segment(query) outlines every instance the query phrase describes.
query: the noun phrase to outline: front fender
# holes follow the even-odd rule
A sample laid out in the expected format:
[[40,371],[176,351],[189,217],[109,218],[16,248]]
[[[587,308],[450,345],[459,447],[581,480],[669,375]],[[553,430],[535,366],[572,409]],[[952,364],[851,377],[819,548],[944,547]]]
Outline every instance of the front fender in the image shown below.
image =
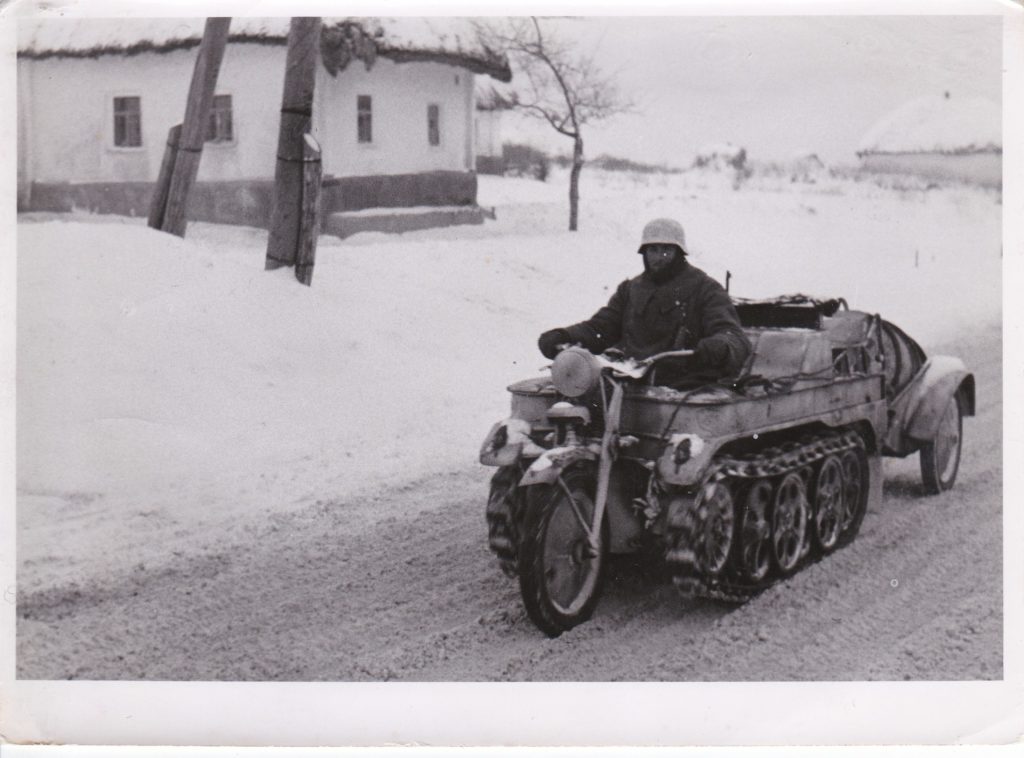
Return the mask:
[[720,445],[717,440],[705,440],[697,435],[679,433],[673,435],[665,449],[657,460],[657,471],[662,479],[672,484],[684,487],[694,485],[702,479]]
[[935,356],[929,359],[918,374],[893,402],[890,408],[890,424],[886,437],[886,447],[900,453],[906,453],[917,448],[918,443],[933,439],[937,431],[940,419],[951,398],[956,394],[960,394],[962,412],[966,415],[975,415],[975,378],[960,359],[948,356]]
[[482,464],[492,466],[505,466],[512,465],[524,455],[531,456],[539,454],[544,450],[530,440],[531,427],[529,423],[523,419],[510,418],[495,424],[491,429],[480,448],[479,459]]
[[537,484],[553,484],[565,469],[576,463],[583,461],[597,461],[600,456],[600,447],[595,445],[553,448],[545,451],[531,464],[519,482],[520,486],[527,486]]

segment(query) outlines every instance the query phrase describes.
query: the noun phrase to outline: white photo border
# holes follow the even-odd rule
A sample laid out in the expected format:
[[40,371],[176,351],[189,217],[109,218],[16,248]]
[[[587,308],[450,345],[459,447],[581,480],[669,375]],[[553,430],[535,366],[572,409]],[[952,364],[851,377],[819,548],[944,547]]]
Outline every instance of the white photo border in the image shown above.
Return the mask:
[[[1020,400],[1024,370],[1024,330],[1015,301],[1024,289],[1024,144],[1012,135],[1024,135],[1024,12],[1013,2],[840,2],[706,2],[646,3],[636,6],[606,3],[525,3],[502,12],[584,13],[590,15],[721,15],[1002,14],[1004,19],[1004,278],[1004,503],[1003,514],[1004,680],[995,682],[659,683],[608,684],[91,682],[28,681],[15,679],[15,623],[14,404],[16,268],[15,171],[5,170],[0,181],[0,394],[0,520],[0,587],[5,591],[0,616],[0,740],[92,745],[348,745],[544,746],[683,745],[932,745],[974,743],[1003,744],[1019,741],[1024,723],[1024,672],[1021,655],[1024,566],[1019,548],[1024,531],[1021,466],[1024,455],[1024,414]],[[258,10],[260,15],[295,15],[295,8],[279,0],[254,6],[222,2],[112,2],[107,0],[44,11],[69,15],[199,16]],[[0,10],[0,90],[7,103],[14,102],[14,17],[41,11],[44,4],[14,3]],[[387,9],[391,14],[476,15],[494,12],[488,7],[446,1],[427,8],[408,3]],[[16,139],[15,107],[0,108],[0,144],[13,145]],[[302,2],[303,14],[338,12],[336,3]],[[345,5],[346,14],[371,14],[382,6],[361,1]]]

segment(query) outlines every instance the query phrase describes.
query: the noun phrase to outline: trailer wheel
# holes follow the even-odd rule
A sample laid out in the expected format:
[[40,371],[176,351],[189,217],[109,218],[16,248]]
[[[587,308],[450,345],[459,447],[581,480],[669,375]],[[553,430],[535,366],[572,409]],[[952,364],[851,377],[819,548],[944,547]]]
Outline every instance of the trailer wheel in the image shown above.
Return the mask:
[[920,465],[924,488],[927,494],[939,494],[952,488],[957,476],[962,450],[962,412],[958,393],[954,393],[945,408],[934,438],[922,444],[920,451]]
[[595,505],[596,473],[592,465],[575,465],[566,470],[554,484],[540,484],[527,487],[525,516],[519,555],[519,582],[524,605],[531,620],[548,636],[555,637],[589,619],[598,601],[603,586],[609,541],[607,518],[603,519],[596,550],[590,545],[580,517],[588,522],[592,519]]

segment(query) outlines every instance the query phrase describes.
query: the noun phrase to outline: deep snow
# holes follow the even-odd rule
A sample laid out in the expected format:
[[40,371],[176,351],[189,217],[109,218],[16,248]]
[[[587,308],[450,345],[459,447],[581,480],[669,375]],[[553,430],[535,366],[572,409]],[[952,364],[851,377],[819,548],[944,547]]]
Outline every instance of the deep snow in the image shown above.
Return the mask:
[[587,317],[606,300],[618,282],[640,270],[635,251],[640,228],[651,216],[674,215],[685,225],[694,263],[721,280],[730,269],[733,293],[748,297],[793,292],[845,297],[854,308],[880,312],[927,345],[1000,322],[1000,196],[967,187],[903,191],[832,178],[809,184],[757,179],[734,191],[730,176],[717,174],[629,175],[586,170],[583,175],[581,232],[566,232],[565,175],[557,172],[551,183],[480,176],[480,203],[496,208],[497,219],[481,225],[398,234],[362,234],[343,241],[321,237],[312,289],[299,286],[289,270],[263,271],[264,231],[192,223],[185,240],[148,230],[141,221],[98,216],[24,217],[18,227],[18,510],[19,592],[70,582],[98,572],[159,562],[172,554],[244,540],[247,526],[320,502],[371,495],[383,486],[471,463],[490,424],[507,414],[506,384],[538,373],[545,362],[534,346],[539,331]]

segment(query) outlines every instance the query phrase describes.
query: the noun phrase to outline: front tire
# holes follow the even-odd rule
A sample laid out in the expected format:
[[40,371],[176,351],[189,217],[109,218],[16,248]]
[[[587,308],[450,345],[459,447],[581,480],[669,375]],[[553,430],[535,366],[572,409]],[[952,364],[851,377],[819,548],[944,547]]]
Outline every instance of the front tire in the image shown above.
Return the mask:
[[607,518],[601,524],[599,543],[595,552],[589,544],[586,532],[574,511],[570,497],[588,523],[592,520],[595,505],[596,473],[591,465],[578,465],[568,468],[560,477],[561,483],[533,485],[527,488],[526,511],[519,553],[519,583],[525,607],[531,620],[548,636],[555,637],[589,619],[597,604],[604,582],[608,545]]
[[931,440],[922,444],[920,451],[920,464],[922,479],[926,493],[933,495],[950,490],[955,485],[962,451],[962,412],[958,393],[954,393],[943,412],[935,437]]

